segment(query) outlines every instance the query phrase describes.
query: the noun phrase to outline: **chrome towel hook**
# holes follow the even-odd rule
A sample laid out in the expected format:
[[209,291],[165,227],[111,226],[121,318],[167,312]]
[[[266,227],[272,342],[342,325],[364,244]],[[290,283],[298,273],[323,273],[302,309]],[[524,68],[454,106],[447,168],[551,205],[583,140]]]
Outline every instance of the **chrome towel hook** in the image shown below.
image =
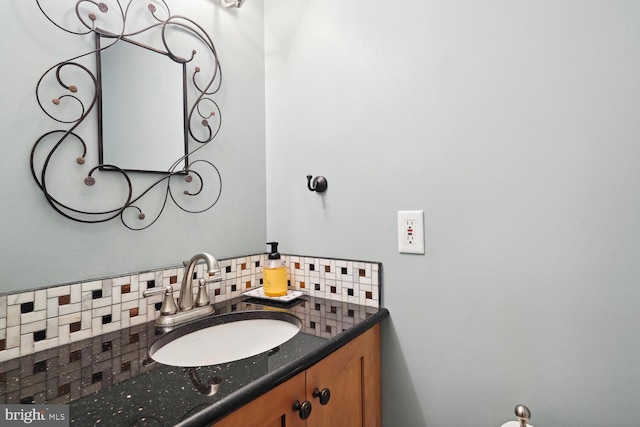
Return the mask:
[[326,178],[322,176],[318,176],[312,179],[312,175],[307,175],[308,188],[310,191],[314,191],[320,193],[326,191],[328,184]]

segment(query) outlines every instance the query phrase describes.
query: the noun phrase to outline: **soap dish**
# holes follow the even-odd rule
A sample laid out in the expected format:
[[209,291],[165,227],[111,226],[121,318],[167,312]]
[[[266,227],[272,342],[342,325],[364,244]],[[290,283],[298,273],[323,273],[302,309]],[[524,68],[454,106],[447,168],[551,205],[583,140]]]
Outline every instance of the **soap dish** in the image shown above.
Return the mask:
[[294,300],[306,294],[304,291],[288,289],[287,294],[283,296],[273,297],[267,296],[265,295],[263,287],[259,287],[242,293],[243,295],[261,299],[276,301],[285,302],[289,302]]

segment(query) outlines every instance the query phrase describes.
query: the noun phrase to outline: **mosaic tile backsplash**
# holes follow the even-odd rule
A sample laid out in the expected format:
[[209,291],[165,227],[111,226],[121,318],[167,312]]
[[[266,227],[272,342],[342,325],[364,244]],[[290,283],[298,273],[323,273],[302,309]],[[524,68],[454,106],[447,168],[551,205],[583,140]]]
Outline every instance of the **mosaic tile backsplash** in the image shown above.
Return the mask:
[[[171,285],[178,291],[184,274],[184,267],[169,268],[64,285],[0,296],[0,362],[142,324],[155,319],[159,314],[162,298],[160,294],[145,298],[142,294],[148,288]],[[288,255],[282,255],[289,268],[289,285],[291,289],[302,290],[315,297],[373,307],[380,307],[380,263]],[[219,261],[222,275],[222,281],[208,284],[211,301],[219,302],[238,297],[245,291],[261,286],[262,267],[266,259],[266,253]],[[205,278],[205,265],[198,263],[194,279]]]

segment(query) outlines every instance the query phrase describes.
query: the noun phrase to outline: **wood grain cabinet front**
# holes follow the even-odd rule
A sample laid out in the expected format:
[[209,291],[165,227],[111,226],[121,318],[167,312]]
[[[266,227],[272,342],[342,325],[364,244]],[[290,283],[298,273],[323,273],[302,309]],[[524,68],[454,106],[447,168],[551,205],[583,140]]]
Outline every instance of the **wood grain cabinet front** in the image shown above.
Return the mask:
[[264,394],[212,425],[216,427],[359,427],[381,427],[381,415],[380,344],[380,326],[376,325],[306,370]]

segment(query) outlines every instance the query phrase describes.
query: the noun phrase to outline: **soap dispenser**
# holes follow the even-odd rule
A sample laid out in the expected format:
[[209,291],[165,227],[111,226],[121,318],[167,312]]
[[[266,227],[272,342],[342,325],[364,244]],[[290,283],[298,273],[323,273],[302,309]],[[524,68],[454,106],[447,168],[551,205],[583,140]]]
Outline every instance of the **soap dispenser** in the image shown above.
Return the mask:
[[287,293],[288,284],[287,275],[287,269],[278,250],[278,242],[268,242],[267,245],[270,245],[270,250],[266,264],[263,268],[263,288],[265,296],[272,297],[285,296]]

